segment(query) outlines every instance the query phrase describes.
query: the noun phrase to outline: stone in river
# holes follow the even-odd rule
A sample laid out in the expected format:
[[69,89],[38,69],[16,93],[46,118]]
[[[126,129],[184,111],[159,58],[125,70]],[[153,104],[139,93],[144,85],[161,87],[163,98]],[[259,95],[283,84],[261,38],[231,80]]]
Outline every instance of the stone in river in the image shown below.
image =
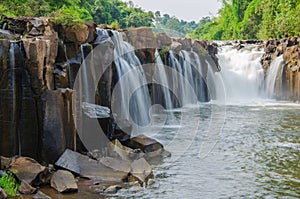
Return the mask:
[[163,148],[163,145],[157,141],[153,139],[143,135],[140,135],[131,139],[126,143],[124,144],[133,149],[140,149],[145,153],[147,153],[155,151]]
[[73,151],[67,149],[59,159],[56,163],[56,165],[63,168],[78,174],[83,177],[89,178],[89,179],[102,181],[109,182],[122,182],[126,181],[129,174],[128,172],[120,171],[115,170],[104,165],[100,162],[98,162],[95,160],[91,159],[88,157]]
[[57,170],[53,175],[50,182],[51,183],[51,187],[57,190],[58,192],[63,193],[70,192],[74,192],[78,191],[78,187],[75,179],[73,175],[73,174],[68,171],[62,170]]
[[134,177],[138,179],[141,183],[146,182],[149,178],[153,176],[152,169],[150,165],[148,163],[144,158],[140,158],[142,159],[136,160],[131,164],[132,171],[131,172],[131,173]]

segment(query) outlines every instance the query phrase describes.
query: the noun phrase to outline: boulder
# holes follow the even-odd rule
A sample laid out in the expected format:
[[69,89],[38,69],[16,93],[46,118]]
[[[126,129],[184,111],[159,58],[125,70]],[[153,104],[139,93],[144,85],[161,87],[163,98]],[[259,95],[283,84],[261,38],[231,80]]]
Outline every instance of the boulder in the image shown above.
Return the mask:
[[51,199],[51,197],[47,195],[40,191],[38,191],[33,197],[32,199]]
[[0,199],[6,199],[7,197],[7,195],[4,190],[0,187]]
[[133,45],[135,49],[148,49],[148,48],[152,49],[157,47],[156,40],[156,39],[153,33],[152,28],[148,27],[140,27],[138,28],[130,28],[125,31],[126,33],[126,37],[129,43]]
[[20,185],[19,188],[19,192],[22,194],[32,194],[36,192],[36,188],[33,187],[24,180],[22,180]]
[[97,180],[107,182],[118,182],[118,183],[126,181],[126,180],[128,176],[128,172],[121,171],[117,171],[104,165],[103,164],[78,153],[67,149],[64,153],[55,164],[60,167],[68,170],[80,175],[80,176],[94,180]]
[[135,160],[131,165],[131,172],[132,176],[133,176],[139,180],[141,184],[145,182],[151,177],[153,177],[152,169],[150,165],[148,163],[144,158],[140,158],[142,159]]
[[144,152],[143,154],[142,151],[138,150],[134,150],[121,144],[118,139],[117,141],[117,139],[113,141],[110,147],[111,147],[111,150],[117,153],[123,160],[130,161],[141,158],[144,156]]
[[128,161],[114,158],[110,157],[104,157],[100,159],[100,163],[101,163],[107,167],[114,169],[112,170],[121,171],[127,173],[129,173],[131,170],[130,163]]
[[45,170],[45,167],[41,165],[33,159],[26,157],[20,157],[12,161],[11,165],[10,170],[11,171],[17,176],[19,180],[27,182],[29,184],[31,184],[38,175]]
[[132,138],[127,142],[124,144],[130,148],[135,149],[140,149],[145,153],[147,153],[155,151],[163,148],[163,145],[154,139],[151,138],[143,135],[140,135]]
[[122,189],[122,187],[118,185],[114,185],[109,187],[104,190],[104,194],[115,194],[119,191],[118,190]]
[[78,191],[78,187],[75,179],[73,175],[73,174],[68,171],[62,170],[57,170],[53,175],[51,179],[51,187],[57,190],[58,192],[63,193],[70,192],[74,192]]

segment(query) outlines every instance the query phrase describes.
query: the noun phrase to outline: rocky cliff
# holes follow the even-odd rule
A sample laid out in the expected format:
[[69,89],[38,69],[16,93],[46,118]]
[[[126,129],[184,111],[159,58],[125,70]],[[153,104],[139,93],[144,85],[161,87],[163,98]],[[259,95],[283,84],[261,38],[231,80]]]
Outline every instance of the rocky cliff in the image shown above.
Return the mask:
[[[117,80],[114,59],[114,45],[112,41],[97,36],[96,23],[86,23],[79,29],[75,30],[71,28],[52,24],[48,18],[6,18],[1,26],[6,28],[0,30],[0,142],[0,155],[11,156],[20,154],[46,162],[53,162],[57,160],[66,148],[76,149],[81,152],[86,150],[76,134],[74,115],[72,108],[73,85],[77,74],[84,58],[88,59],[101,70],[108,65],[98,83],[95,99],[98,105],[110,107],[113,100],[111,96],[112,90]],[[135,49],[135,53],[142,64],[148,66],[144,68],[147,78],[151,80],[154,70],[151,66],[155,59],[155,50],[159,50],[162,60],[166,64],[170,55],[170,49],[178,55],[181,50],[196,52],[200,59],[202,75],[205,79],[208,71],[208,65],[212,66],[212,70],[216,72],[221,70],[217,56],[218,47],[216,43],[205,41],[193,40],[186,38],[170,38],[164,33],[153,33],[151,28],[142,27],[124,30],[120,30],[124,40],[129,42]],[[266,71],[274,58],[282,54],[285,60],[284,73],[276,88],[281,89],[277,96],[278,99],[300,100],[300,93],[299,65],[300,67],[299,38],[290,38],[279,41],[271,40],[266,41],[264,45],[266,53],[261,61]],[[109,137],[117,137],[118,128],[112,128],[113,122],[109,119],[104,120],[98,119],[101,126]],[[87,58],[91,51],[100,44],[105,46],[98,57]],[[149,85],[150,93],[157,92],[155,86]],[[204,101],[209,101],[209,95],[197,100]],[[157,103],[163,104],[162,99],[151,99]],[[171,96],[173,103],[179,106],[174,96]],[[194,79],[200,78],[195,74]]]

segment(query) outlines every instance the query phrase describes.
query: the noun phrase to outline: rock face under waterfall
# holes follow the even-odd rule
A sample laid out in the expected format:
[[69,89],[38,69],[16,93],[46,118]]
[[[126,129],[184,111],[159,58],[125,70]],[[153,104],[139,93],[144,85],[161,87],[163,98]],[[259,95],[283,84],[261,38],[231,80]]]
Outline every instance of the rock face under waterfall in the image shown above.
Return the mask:
[[[86,150],[76,133],[74,113],[72,107],[73,86],[84,59],[89,65],[88,70],[105,68],[99,82],[94,82],[95,92],[95,104],[111,108],[112,103],[118,103],[115,98],[111,97],[117,80],[116,75],[118,65],[115,60],[114,51],[117,47],[112,38],[113,32],[107,29],[107,35],[98,36],[95,23],[86,23],[82,29],[75,30],[61,25],[53,25],[48,18],[7,18],[3,20],[9,25],[7,30],[0,31],[0,49],[0,154],[5,156],[22,155],[32,157],[44,162],[52,163],[56,161],[66,148],[76,149],[81,152]],[[150,82],[147,86],[151,99],[162,98],[160,94],[165,90],[154,86],[153,77],[156,71],[157,62],[160,62],[183,76],[169,78],[165,67],[159,67],[160,74],[165,74],[164,82],[172,87],[177,93],[186,94],[186,88],[181,81],[184,76],[192,86],[192,91],[196,93],[196,101],[205,102],[211,100],[206,83],[210,66],[213,73],[220,71],[221,67],[217,56],[218,50],[218,44],[207,41],[192,40],[187,38],[171,38],[163,33],[153,33],[151,28],[141,27],[126,30],[121,33],[125,41],[134,47],[134,53],[141,65],[141,77]],[[277,98],[299,100],[300,96],[299,59],[299,38],[295,37],[278,41],[270,40],[265,42],[265,49],[266,53],[263,57],[262,64],[266,70],[276,57],[283,54],[285,64],[283,72],[282,81],[277,83],[283,85],[275,87],[282,89]],[[133,127],[127,124],[125,129],[114,124],[113,117],[103,120],[99,119],[100,126],[109,138],[119,138],[116,133],[128,136]],[[157,100],[157,102],[166,104],[166,99],[170,101],[174,107],[184,106],[184,101],[174,92],[164,99]],[[98,54],[89,53],[96,49],[99,49]],[[157,52],[161,56],[161,60],[156,58]],[[98,77],[92,75],[91,79],[96,80]],[[19,37],[20,41],[10,41]],[[188,70],[182,66],[188,66]],[[239,48],[243,48],[241,43]],[[81,92],[86,91],[82,88]]]
[[300,37],[291,37],[286,39],[276,40],[268,40],[264,42],[265,53],[262,59],[262,64],[265,70],[268,70],[272,62],[279,56],[283,55],[284,64],[283,67],[282,75],[277,78],[275,84],[275,89],[274,93],[276,94],[276,99],[283,100],[295,100],[300,101]]

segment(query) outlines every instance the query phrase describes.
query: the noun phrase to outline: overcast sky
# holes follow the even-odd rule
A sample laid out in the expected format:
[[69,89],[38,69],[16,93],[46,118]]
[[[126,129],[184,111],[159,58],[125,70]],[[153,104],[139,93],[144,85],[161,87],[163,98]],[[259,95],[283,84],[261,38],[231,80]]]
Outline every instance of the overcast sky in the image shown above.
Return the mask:
[[[221,3],[217,0],[132,0],[137,7],[142,7],[144,10],[149,11],[161,11],[161,14],[167,13],[172,16],[176,16],[177,18],[187,20],[185,21],[190,21],[194,20],[197,22],[204,16],[208,16],[215,15],[220,7],[221,7]],[[130,1],[128,0],[123,0],[126,1]]]

